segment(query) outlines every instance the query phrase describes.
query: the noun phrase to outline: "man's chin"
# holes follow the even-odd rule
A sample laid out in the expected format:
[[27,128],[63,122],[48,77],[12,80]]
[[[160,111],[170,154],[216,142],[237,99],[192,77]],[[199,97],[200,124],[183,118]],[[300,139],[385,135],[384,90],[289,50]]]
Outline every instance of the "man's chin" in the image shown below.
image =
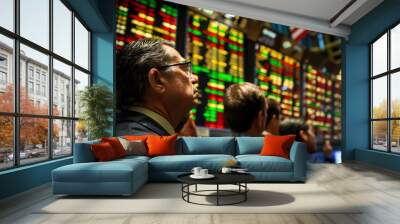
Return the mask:
[[196,92],[193,94],[193,100],[196,105],[202,104],[201,103],[201,99],[200,101],[201,96],[200,93]]

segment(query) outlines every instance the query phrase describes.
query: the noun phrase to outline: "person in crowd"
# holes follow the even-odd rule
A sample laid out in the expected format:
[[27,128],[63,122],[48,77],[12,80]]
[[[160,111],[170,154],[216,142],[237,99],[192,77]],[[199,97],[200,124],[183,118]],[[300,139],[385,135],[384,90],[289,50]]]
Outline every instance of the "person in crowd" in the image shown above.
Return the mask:
[[324,139],[324,143],[322,147],[322,149],[324,156],[325,162],[331,163],[335,163],[335,160],[333,152],[333,148],[329,139]]
[[308,153],[313,154],[316,150],[316,137],[313,130],[313,127],[302,120],[298,119],[286,119],[280,123],[279,131],[280,135],[289,135],[291,134],[296,135],[296,141],[302,142],[306,144]]
[[267,105],[266,104],[264,94],[257,85],[250,83],[246,82],[239,84],[234,84],[228,87],[225,94],[224,99],[224,121],[226,126],[231,129],[235,136],[261,136],[265,126],[265,121]]
[[195,86],[198,80],[192,74],[190,61],[184,59],[169,43],[162,40],[151,38],[144,38],[128,44],[118,52],[117,57],[116,87],[117,103],[117,125],[116,127],[117,135],[141,135],[150,134],[163,136],[168,135],[173,135],[180,124],[186,121],[189,111],[195,106],[199,94]]
[[[178,137],[179,136],[186,136],[197,137],[198,134],[197,133],[195,121],[193,119],[193,114],[191,113],[189,113],[189,116],[187,120],[183,124],[179,125],[178,124],[178,129],[176,129]],[[182,126],[181,128],[179,127]]]
[[278,102],[272,99],[266,99],[267,103],[266,118],[265,131],[264,129],[263,135],[269,135],[267,134],[274,135],[279,135],[280,115],[280,106]]

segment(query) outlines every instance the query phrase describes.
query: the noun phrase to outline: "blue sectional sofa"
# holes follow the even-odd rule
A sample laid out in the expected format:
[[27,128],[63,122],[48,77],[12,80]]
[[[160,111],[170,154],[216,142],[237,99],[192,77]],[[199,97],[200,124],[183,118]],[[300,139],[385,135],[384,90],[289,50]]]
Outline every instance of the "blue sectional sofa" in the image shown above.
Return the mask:
[[236,160],[241,167],[246,169],[256,177],[256,181],[267,182],[283,181],[288,182],[304,182],[306,178],[306,153],[305,144],[298,142],[294,142],[291,148],[289,160],[281,157],[271,156],[258,156],[263,145],[264,137],[179,137],[176,145],[177,155],[152,157],[140,156],[129,156],[121,159],[105,162],[96,162],[90,146],[100,141],[94,141],[76,144],[73,159],[75,163],[52,170],[53,194],[84,195],[130,195],[134,193],[148,181],[158,182],[163,181],[175,181],[178,175],[189,172],[194,167],[199,166],[208,169],[212,172],[218,172],[226,165],[228,160]]

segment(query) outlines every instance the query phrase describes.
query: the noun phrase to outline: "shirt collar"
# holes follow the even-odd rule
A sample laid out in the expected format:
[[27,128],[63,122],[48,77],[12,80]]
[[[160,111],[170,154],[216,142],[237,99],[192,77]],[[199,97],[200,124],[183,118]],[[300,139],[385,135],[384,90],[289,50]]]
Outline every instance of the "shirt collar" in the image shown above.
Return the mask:
[[171,135],[175,135],[175,131],[173,127],[169,121],[159,114],[151,110],[144,107],[136,106],[130,107],[130,110],[141,113],[149,117],[155,121],[156,122]]

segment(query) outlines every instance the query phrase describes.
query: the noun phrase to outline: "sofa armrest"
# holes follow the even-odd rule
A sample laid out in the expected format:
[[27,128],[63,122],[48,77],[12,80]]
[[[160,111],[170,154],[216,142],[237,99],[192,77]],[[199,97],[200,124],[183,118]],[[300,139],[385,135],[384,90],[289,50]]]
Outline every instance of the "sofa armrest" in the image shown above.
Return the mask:
[[73,158],[73,163],[78,163],[95,162],[96,160],[91,150],[91,145],[100,143],[100,140],[93,140],[95,141],[91,141],[82,143],[75,143],[74,147]]
[[290,152],[290,159],[293,163],[294,168],[293,173],[293,177],[294,181],[305,181],[306,179],[307,170],[306,145],[303,143],[295,141],[292,145]]

